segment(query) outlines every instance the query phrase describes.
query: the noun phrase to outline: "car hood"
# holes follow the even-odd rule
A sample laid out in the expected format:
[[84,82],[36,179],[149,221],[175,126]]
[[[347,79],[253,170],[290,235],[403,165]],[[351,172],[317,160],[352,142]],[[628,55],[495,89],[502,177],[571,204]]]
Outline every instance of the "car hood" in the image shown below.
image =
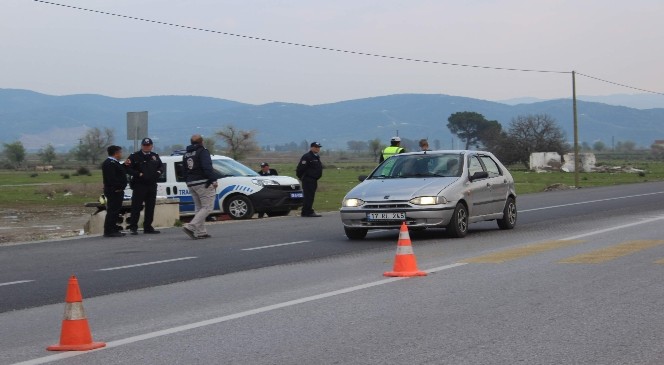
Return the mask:
[[415,197],[422,196],[437,196],[443,189],[459,179],[458,177],[434,177],[432,178],[407,178],[385,179],[376,179],[366,180],[351,190],[346,196],[346,198],[358,198],[367,202],[374,201],[396,200],[407,201]]

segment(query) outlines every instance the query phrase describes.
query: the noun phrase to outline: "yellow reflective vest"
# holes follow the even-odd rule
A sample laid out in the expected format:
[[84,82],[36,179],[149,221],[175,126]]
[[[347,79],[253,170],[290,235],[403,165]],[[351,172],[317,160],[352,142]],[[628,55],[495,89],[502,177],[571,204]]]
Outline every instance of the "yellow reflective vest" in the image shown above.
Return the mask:
[[382,153],[383,159],[384,160],[396,154],[397,154],[401,153],[404,149],[402,147],[394,146],[389,146],[384,149]]

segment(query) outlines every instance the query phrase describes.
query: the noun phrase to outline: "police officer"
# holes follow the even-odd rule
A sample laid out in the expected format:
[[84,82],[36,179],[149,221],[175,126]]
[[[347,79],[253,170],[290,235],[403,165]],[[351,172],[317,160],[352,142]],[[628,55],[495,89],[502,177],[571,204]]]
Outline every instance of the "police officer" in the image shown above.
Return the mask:
[[322,166],[319,155],[322,145],[317,142],[312,142],[310,145],[310,151],[303,155],[300,160],[296,169],[296,175],[301,180],[302,184],[304,199],[301,214],[302,217],[321,217],[321,215],[314,212],[313,207],[314,200],[317,187],[317,181],[321,178],[323,166]]
[[152,152],[153,146],[153,141],[149,138],[144,138],[141,143],[141,150],[133,153],[125,160],[125,164],[127,172],[131,177],[132,198],[131,215],[128,221],[128,227],[132,235],[136,235],[141,211],[145,205],[143,228],[145,234],[157,234],[161,232],[152,228],[157,191],[157,181],[163,172],[163,164],[158,154]]
[[397,137],[392,137],[390,141],[390,146],[385,148],[381,154],[379,162],[382,162],[388,158],[396,154],[399,154],[405,152],[404,148],[400,147],[400,143],[401,141],[400,137],[396,136]]
[[122,148],[116,145],[112,145],[107,148],[108,158],[102,163],[102,170],[104,190],[104,194],[106,198],[106,215],[104,223],[104,237],[123,237],[124,233],[119,232],[116,227],[116,223],[121,210],[124,196],[124,190],[127,184],[127,180],[125,168],[118,162],[122,157]]
[[183,172],[187,186],[192,196],[195,206],[195,215],[189,223],[183,226],[184,231],[191,239],[198,239],[211,238],[207,232],[204,224],[207,217],[212,211],[216,197],[217,177],[218,176],[213,168],[210,153],[203,145],[203,137],[199,134],[194,134],[190,140],[191,144],[186,148],[186,152],[183,156]]
[[266,162],[262,162],[260,165],[261,168],[257,173],[262,176],[273,176],[278,175],[277,170],[270,168],[269,164]]

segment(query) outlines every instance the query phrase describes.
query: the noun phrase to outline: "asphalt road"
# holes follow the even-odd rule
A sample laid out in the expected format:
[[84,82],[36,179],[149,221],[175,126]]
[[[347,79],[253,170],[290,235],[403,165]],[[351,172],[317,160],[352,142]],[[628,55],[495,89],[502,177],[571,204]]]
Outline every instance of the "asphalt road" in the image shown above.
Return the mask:
[[[442,230],[410,232],[421,269],[432,271],[428,277],[402,280],[382,279],[381,272],[390,270],[397,238],[396,230],[372,233],[362,242],[346,240],[336,212],[320,218],[291,217],[213,224],[208,229],[213,239],[192,241],[178,229],[164,230],[161,235],[106,239],[101,237],[0,247],[0,364],[47,357],[42,348],[57,341],[65,287],[70,274],[78,275],[96,340],[109,341],[108,349],[64,360],[68,363],[228,363],[247,364],[334,363],[511,364],[515,363],[664,364],[664,281],[664,182],[525,195],[518,198],[519,218],[515,231],[498,231],[494,222],[475,224],[465,239],[447,239]],[[42,360],[54,361],[70,355],[57,355]]]

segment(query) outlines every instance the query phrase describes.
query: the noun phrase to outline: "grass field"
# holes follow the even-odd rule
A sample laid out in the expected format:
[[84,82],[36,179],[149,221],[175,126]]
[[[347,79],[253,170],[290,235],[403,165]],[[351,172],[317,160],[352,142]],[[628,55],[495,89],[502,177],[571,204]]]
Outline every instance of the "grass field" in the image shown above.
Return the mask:
[[[76,176],[74,171],[59,171],[48,172],[14,171],[0,171],[0,205],[4,207],[47,206],[82,206],[85,202],[96,201],[101,192],[101,170],[91,170],[91,176],[85,175]],[[323,161],[326,167],[323,177],[320,181],[314,208],[318,211],[331,211],[339,209],[343,196],[353,187],[358,184],[358,175],[368,175],[377,164],[369,162]],[[643,175],[632,173],[580,173],[580,187],[604,186],[652,181],[664,181],[664,161],[651,161],[633,162],[617,160],[599,162],[600,164],[612,166],[629,166],[646,171]],[[560,172],[538,173],[523,170],[523,166],[515,166],[510,169],[515,179],[518,195],[542,191],[549,186],[556,184],[574,185],[574,174]],[[281,175],[295,176],[295,163],[274,163],[271,167],[276,168]],[[64,174],[68,174],[69,178],[65,179]]]

